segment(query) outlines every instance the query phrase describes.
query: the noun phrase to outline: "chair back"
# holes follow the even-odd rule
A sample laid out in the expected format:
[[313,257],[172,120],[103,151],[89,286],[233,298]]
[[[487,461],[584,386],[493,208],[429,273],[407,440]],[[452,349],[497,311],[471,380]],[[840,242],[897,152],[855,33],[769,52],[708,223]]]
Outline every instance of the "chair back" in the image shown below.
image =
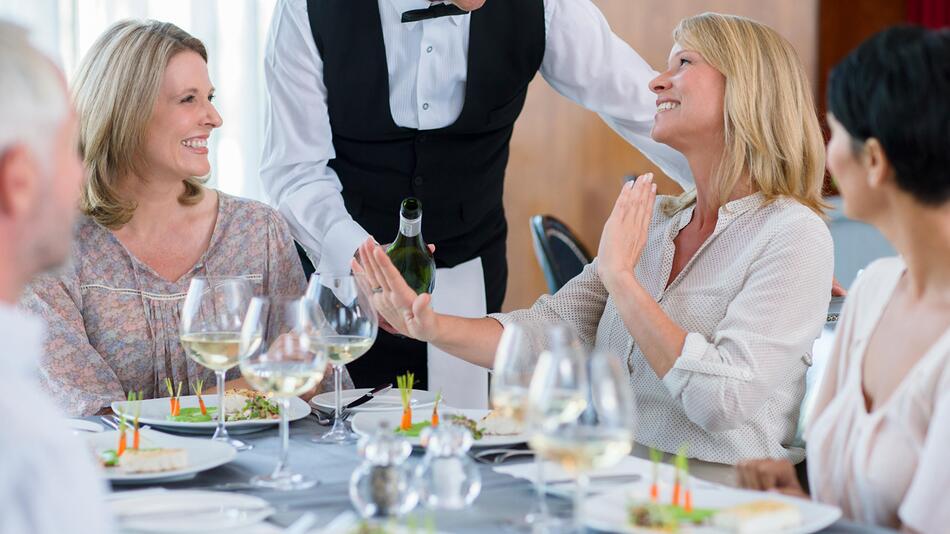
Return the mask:
[[571,229],[561,221],[550,215],[535,215],[530,220],[531,233],[537,259],[543,271],[550,293],[554,293],[558,290],[572,278],[581,272],[586,265],[592,261],[592,257]]

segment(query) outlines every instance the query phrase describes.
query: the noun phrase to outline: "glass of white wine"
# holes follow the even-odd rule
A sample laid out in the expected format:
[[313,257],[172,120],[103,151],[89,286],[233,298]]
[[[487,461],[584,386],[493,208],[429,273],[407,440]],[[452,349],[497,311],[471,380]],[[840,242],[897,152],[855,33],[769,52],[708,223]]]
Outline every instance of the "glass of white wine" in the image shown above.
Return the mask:
[[[539,351],[531,345],[530,326],[519,323],[512,323],[506,325],[496,350],[492,374],[491,395],[492,408],[504,417],[513,419],[524,425],[528,398],[529,386],[537,364]],[[538,526],[551,522],[545,497],[543,463],[537,454],[534,459],[538,470],[535,481],[535,488],[537,496],[536,503],[524,518],[526,523]]]
[[217,379],[218,404],[216,410],[217,427],[212,439],[228,443],[239,450],[249,450],[251,445],[230,437],[225,426],[225,410],[224,397],[226,372],[237,365],[240,354],[240,338],[243,321],[253,294],[253,288],[249,280],[239,277],[196,277],[191,280],[188,292],[182,307],[180,322],[180,341],[187,355],[199,364],[214,371]]
[[271,474],[252,478],[251,483],[258,486],[284,490],[296,490],[310,488],[318,482],[314,479],[288,470],[289,427],[288,422],[289,398],[310,391],[323,379],[327,363],[326,354],[315,341],[318,337],[311,304],[306,298],[266,297],[255,297],[250,304],[241,334],[241,348],[240,368],[243,376],[254,389],[272,394],[280,407],[280,426],[281,452],[277,466]]
[[529,396],[529,418],[532,422],[529,434],[529,445],[540,455],[557,463],[576,480],[574,503],[574,531],[584,532],[583,500],[586,496],[589,471],[614,466],[632,451],[635,426],[635,406],[627,372],[615,355],[597,351],[588,358],[570,360],[554,352],[545,352],[539,359],[538,368],[531,384]]
[[315,273],[311,278],[306,296],[310,300],[314,316],[320,331],[319,342],[334,369],[335,401],[335,415],[332,429],[312,440],[318,443],[348,443],[356,441],[358,437],[342,419],[342,374],[345,365],[355,360],[367,352],[375,341],[378,328],[378,320],[366,290],[367,285],[359,279],[365,275],[355,273],[340,275]]

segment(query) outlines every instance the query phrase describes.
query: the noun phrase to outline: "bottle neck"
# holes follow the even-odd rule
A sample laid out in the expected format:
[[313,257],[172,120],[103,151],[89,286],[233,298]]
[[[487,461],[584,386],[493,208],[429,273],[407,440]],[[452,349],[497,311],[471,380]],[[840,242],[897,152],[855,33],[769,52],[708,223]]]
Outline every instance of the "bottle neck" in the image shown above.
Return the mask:
[[421,232],[422,219],[421,215],[414,219],[408,219],[400,215],[400,228],[399,233],[404,236],[409,237],[417,237]]

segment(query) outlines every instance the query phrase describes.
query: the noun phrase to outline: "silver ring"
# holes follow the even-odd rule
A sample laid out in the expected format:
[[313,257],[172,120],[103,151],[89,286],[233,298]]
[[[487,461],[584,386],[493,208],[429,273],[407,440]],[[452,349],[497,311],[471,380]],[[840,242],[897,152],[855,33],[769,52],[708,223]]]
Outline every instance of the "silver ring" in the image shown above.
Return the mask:
[[384,291],[382,287],[383,286],[379,286],[371,289],[374,294],[382,293]]

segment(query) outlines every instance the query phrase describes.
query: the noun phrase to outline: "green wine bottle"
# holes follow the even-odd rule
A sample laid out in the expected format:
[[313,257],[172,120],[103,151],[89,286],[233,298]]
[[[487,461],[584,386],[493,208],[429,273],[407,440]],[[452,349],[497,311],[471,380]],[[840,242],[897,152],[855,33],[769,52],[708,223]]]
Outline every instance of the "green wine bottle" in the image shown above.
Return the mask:
[[418,294],[433,292],[436,273],[435,261],[421,234],[422,220],[422,208],[421,201],[410,196],[401,202],[399,231],[397,236],[387,250],[387,254],[410,287]]

